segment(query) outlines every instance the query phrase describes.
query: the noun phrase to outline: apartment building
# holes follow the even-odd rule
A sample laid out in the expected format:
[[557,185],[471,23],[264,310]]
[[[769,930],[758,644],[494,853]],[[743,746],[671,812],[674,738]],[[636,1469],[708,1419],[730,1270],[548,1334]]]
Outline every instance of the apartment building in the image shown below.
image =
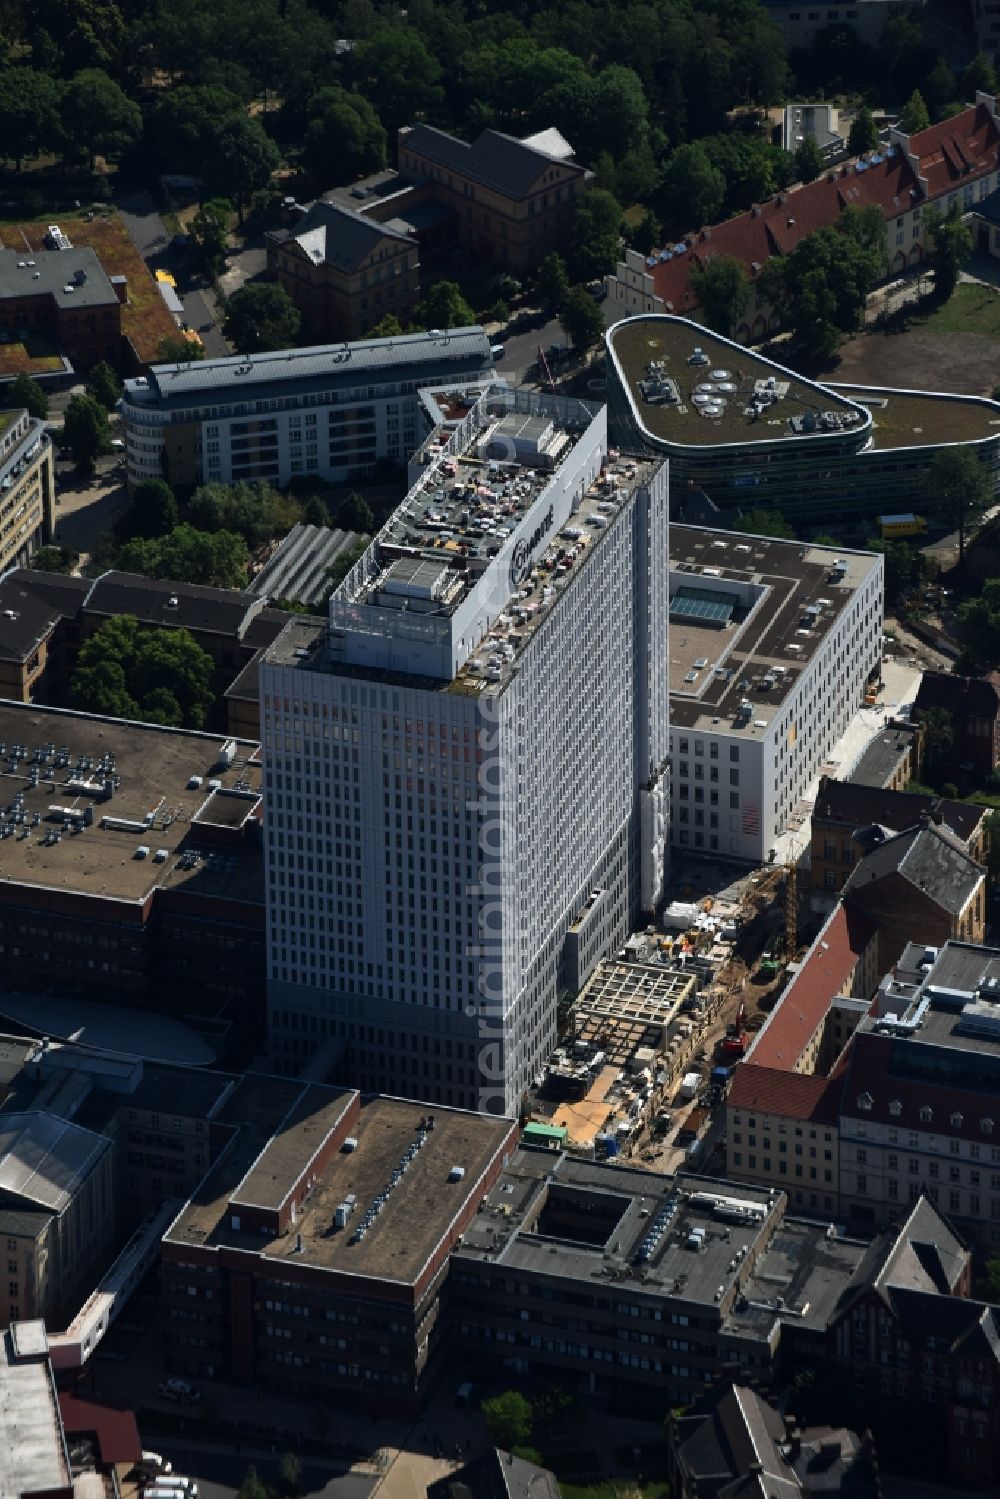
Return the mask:
[[864,700],[866,684],[880,662],[883,619],[883,561],[878,556],[674,524],[671,529],[670,592],[671,832],[675,846],[759,864],[764,862],[810,784]]
[[604,335],[608,354],[609,425],[614,441],[629,452],[654,452],[670,459],[673,484],[705,492],[719,508],[774,506],[799,524],[826,527],[833,520],[871,519],[884,512],[891,498],[902,510],[908,506],[935,452],[959,443],[977,456],[995,487],[1000,481],[1000,403],[978,397],[892,388],[816,383],[683,317],[660,313],[625,317]]
[[44,423],[22,410],[0,411],[0,571],[26,563],[40,545],[51,541],[55,528],[55,496],[53,451]]
[[948,829],[962,844],[972,859],[981,865],[985,862],[988,837],[987,808],[926,795],[822,777],[811,819],[810,876],[812,909],[825,912],[834,908],[857,863],[874,847],[884,842],[889,835],[932,821]]
[[664,467],[611,458],[603,409],[528,391],[487,392],[430,462],[422,477],[329,602],[329,623],[296,619],[264,654],[260,671],[268,876],[268,963],[271,1045],[277,1065],[297,1070],[320,1045],[336,1049],[338,1074],[369,1089],[511,1114],[552,1050],[568,944],[597,958],[617,948],[662,895],[666,850],[668,493]]
[[1000,52],[1000,3],[996,0],[972,0],[978,50],[982,52],[996,65]]
[[[608,281],[608,304],[624,318],[642,313],[695,314],[698,304],[691,285],[691,271],[720,253],[735,256],[745,267],[751,288],[746,312],[732,332],[737,343],[757,342],[781,329],[781,309],[770,306],[754,284],[761,268],[772,256],[788,254],[807,233],[834,223],[847,206],[878,205],[886,219],[886,276],[897,276],[924,263],[929,245],[923,210],[929,205],[970,214],[1000,186],[998,100],[978,90],[975,103],[957,115],[911,135],[893,127],[889,140],[850,164],[828,170],[816,181],[777,194],[725,223],[695,228],[683,239],[645,256],[629,249]],[[804,5],[795,9],[806,25],[820,25],[821,9]],[[992,16],[996,0],[976,0],[983,10],[980,27],[1000,25]]]
[[1000,1244],[1000,1143],[994,1143],[1000,1070],[1000,952],[961,941],[948,941],[939,948],[910,943],[892,973],[884,979],[868,1016],[859,1025],[848,1053],[840,1109],[841,1210],[858,1226],[878,1227],[897,1221],[924,1192],[969,1242],[993,1253]]
[[418,184],[428,184],[434,200],[451,210],[455,241],[478,256],[516,274],[533,271],[549,251],[566,249],[571,229],[575,203],[593,182],[593,174],[572,160],[572,149],[558,131],[548,130],[522,140],[488,128],[471,144],[421,122],[398,131],[398,159],[400,174]]
[[71,247],[31,252],[0,248],[0,328],[10,337],[23,337],[35,333],[46,333],[78,370],[85,370],[101,360],[120,363],[122,352],[121,304],[126,292],[125,284],[113,285],[94,249]]
[[390,314],[405,323],[420,296],[418,243],[401,221],[382,222],[337,202],[318,200],[292,229],[271,230],[266,236],[268,268],[302,314],[304,332],[311,341],[358,340]]
[[358,1092],[251,1075],[240,1082],[216,1118],[234,1133],[229,1147],[168,1229],[162,1241],[161,1284],[167,1315],[167,1364],[175,1373],[203,1379],[220,1377],[352,1411],[388,1416],[415,1416],[446,1354],[442,1294],[451,1252],[497,1179],[518,1135],[516,1122],[445,1110],[425,1115],[413,1104],[381,1097],[362,1106]]
[[121,406],[127,452],[128,484],[160,476],[179,486],[263,477],[280,486],[311,474],[332,482],[370,476],[380,458],[402,465],[427,432],[418,393],[425,386],[488,384],[493,370],[489,339],[479,327],[412,334],[395,339],[373,340],[153,367],[148,375],[126,381]]

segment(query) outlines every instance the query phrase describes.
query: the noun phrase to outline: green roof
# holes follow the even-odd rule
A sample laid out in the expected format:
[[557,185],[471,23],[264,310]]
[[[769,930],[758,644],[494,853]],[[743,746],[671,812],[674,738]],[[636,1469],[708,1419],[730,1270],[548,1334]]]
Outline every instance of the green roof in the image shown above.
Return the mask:
[[569,1134],[567,1128],[533,1122],[530,1122],[524,1126],[523,1137],[527,1140],[551,1140],[564,1142]]

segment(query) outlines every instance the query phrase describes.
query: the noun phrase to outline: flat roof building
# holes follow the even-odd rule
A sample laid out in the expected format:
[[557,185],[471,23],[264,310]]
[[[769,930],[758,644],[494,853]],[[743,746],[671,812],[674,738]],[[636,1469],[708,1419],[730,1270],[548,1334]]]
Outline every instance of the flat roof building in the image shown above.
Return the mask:
[[121,300],[94,249],[71,246],[67,240],[65,247],[32,251],[0,248],[0,329],[6,332],[8,338],[24,336],[24,329],[46,330],[73,364],[84,370],[103,359],[119,365],[122,355]]
[[[616,948],[659,898],[664,880],[667,729],[667,485],[663,466],[610,458],[603,410],[562,398],[502,390],[486,394],[453,433],[330,601],[328,623],[294,620],[262,658],[261,681],[269,898],[269,983],[272,1047],[281,1066],[295,1068],[327,1038],[343,1049],[337,1066],[368,1088],[512,1114],[554,1045],[561,976],[570,958],[579,972]],[[313,840],[312,868],[300,854],[300,837]]]
[[74,1499],[74,1482],[57,1393],[49,1362],[44,1323],[25,1321],[8,1327],[0,1336],[0,1492],[8,1499]]
[[163,1297],[171,1310],[167,1358],[174,1372],[276,1387],[291,1394],[385,1414],[414,1413],[444,1353],[440,1299],[450,1253],[493,1184],[518,1136],[515,1122],[441,1109],[426,1115],[416,1104],[381,1097],[363,1105],[357,1092],[253,1075],[240,1082],[215,1121],[240,1127],[232,1143],[164,1235],[162,1250]]
[[823,1347],[827,1320],[866,1249],[861,1243],[827,1238],[825,1228],[786,1218],[788,1199],[782,1192],[684,1174],[670,1177],[643,1170],[587,1162],[547,1149],[521,1146],[471,1224],[452,1259],[451,1311],[458,1359],[468,1368],[500,1367],[524,1377],[556,1378],[584,1394],[599,1397],[628,1391],[630,1405],[688,1404],[731,1367],[760,1382],[770,1381],[779,1344],[790,1334],[815,1354]]
[[176,486],[264,477],[281,486],[311,475],[333,482],[369,476],[380,458],[403,464],[427,432],[416,393],[425,385],[490,383],[493,370],[490,341],[480,327],[411,333],[400,337],[252,354],[173,365],[155,365],[147,375],[126,381],[121,406],[125,432],[128,484],[165,476]]
[[263,1019],[263,872],[260,838],[262,776],[257,743],[4,702],[0,706],[0,924],[7,989],[70,991],[224,1021],[216,1036],[224,1048],[238,1037],[234,1026],[260,1025]]
[[673,761],[671,831],[674,844],[760,864],[803,806],[806,792],[863,701],[867,682],[880,663],[883,620],[883,558],[874,554],[677,525],[671,526],[669,683]]
[[1000,404],[976,396],[817,383],[684,317],[649,314],[625,318],[608,329],[609,426],[613,440],[630,452],[656,452],[670,459],[674,486],[702,488],[717,505],[773,506],[798,522],[818,524],[879,515],[897,501],[904,510],[934,452],[957,443],[972,448],[996,485],[1000,462]]

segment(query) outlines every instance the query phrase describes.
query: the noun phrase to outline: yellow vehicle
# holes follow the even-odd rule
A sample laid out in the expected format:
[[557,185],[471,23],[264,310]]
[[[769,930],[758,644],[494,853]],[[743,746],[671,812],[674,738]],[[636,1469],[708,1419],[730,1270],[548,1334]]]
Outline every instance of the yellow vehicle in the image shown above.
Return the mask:
[[157,281],[168,285],[176,289],[176,281],[173,275],[169,272],[159,268],[155,273]]
[[878,518],[881,536],[883,540],[896,539],[925,534],[927,529],[926,519],[913,513],[900,513],[902,514],[883,515]]

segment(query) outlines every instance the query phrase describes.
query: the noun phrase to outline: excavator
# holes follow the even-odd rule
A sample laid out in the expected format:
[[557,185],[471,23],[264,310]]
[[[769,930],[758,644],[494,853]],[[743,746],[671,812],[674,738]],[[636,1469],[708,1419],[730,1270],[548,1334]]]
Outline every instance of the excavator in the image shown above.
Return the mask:
[[747,1049],[748,1039],[746,1028],[746,1010],[745,1003],[741,999],[735,1020],[728,1025],[725,1036],[721,1040],[719,1050],[723,1055],[731,1058],[742,1057]]

